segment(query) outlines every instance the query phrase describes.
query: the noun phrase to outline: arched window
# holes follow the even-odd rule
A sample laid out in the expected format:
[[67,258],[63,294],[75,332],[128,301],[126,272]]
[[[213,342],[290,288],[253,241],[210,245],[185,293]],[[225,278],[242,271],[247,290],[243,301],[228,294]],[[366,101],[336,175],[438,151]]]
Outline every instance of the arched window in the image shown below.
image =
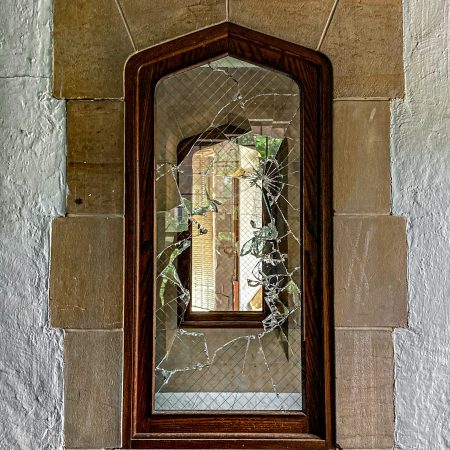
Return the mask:
[[333,448],[332,358],[331,193],[331,70],[325,58],[315,52],[226,22],[135,54],[126,65],[126,268],[124,418],[125,445],[134,448]]

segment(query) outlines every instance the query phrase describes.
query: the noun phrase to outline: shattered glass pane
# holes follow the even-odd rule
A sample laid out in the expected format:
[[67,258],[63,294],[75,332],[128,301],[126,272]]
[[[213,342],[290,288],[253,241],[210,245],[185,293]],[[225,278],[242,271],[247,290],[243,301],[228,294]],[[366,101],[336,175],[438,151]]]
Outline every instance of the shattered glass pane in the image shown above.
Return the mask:
[[[301,240],[301,166],[300,93],[298,85],[290,78],[278,72],[229,57],[224,58],[166,77],[157,85],[156,98],[157,297],[156,302],[156,350],[154,407],[156,411],[296,411],[304,409],[302,366]],[[219,319],[215,327],[201,327],[201,320],[189,325],[186,317],[223,313],[238,315],[245,312],[262,318],[259,328],[222,327]]]

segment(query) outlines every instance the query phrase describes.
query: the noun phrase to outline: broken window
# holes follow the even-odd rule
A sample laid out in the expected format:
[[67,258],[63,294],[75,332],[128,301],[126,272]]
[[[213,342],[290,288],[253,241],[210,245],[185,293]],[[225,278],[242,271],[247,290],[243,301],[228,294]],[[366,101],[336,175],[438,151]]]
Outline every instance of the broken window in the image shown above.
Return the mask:
[[[156,88],[156,191],[158,223],[156,329],[155,410],[302,410],[301,294],[300,183],[300,90],[294,80],[278,72],[228,56],[162,79]],[[257,330],[238,327],[243,312],[246,321],[261,327]]]
[[[215,432],[214,423],[230,433],[238,432],[243,423],[260,432],[276,432],[282,423],[301,440],[301,433],[324,434],[324,398],[316,393],[324,390],[324,363],[328,347],[324,347],[325,315],[323,304],[323,269],[329,262],[329,243],[321,239],[330,218],[324,212],[329,194],[329,179],[321,180],[328,172],[327,159],[320,160],[320,148],[325,151],[320,109],[321,80],[314,71],[320,66],[302,61],[301,57],[279,50],[284,59],[274,57],[274,50],[252,52],[247,48],[221,51],[212,44],[210,49],[196,41],[205,54],[189,49],[183,50],[186,59],[167,56],[168,64],[153,62],[139,72],[143,94],[136,94],[137,104],[128,99],[127,109],[135,118],[142,114],[135,135],[137,152],[141,152],[128,173],[139,198],[128,211],[128,226],[136,225],[140,233],[132,232],[128,239],[128,261],[136,261],[128,271],[138,275],[139,285],[130,274],[128,291],[135,302],[130,316],[137,325],[138,335],[131,334],[139,359],[135,361],[139,406],[133,406],[141,416],[144,432],[163,428],[167,414],[177,423],[191,416],[193,429]],[[243,38],[238,34],[220,41],[225,47]],[[210,418],[202,423],[202,414]],[[272,426],[266,421],[273,416]]]

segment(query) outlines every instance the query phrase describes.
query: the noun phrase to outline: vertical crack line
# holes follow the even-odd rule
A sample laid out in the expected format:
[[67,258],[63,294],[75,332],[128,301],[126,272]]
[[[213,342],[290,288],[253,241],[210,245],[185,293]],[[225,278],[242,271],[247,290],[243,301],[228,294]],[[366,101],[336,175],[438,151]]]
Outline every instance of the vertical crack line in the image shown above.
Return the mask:
[[226,21],[229,21],[229,0],[227,0],[225,1],[226,9]]
[[336,10],[339,0],[335,0],[331,10],[328,18],[321,36],[317,47],[316,52],[320,50],[328,30],[330,26]]
[[134,51],[138,51],[132,35],[131,32],[130,28],[127,21],[122,8],[119,2],[119,0],[114,0],[120,15],[124,24],[127,33],[132,45]]

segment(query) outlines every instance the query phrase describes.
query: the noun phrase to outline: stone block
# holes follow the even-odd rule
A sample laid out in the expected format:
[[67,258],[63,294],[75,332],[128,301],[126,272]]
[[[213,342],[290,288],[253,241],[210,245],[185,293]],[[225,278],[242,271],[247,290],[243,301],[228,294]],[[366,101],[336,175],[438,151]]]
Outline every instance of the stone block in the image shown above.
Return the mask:
[[110,214],[123,214],[124,166],[123,162],[124,158],[123,138],[124,134],[123,111],[123,103],[114,101],[68,101],[67,106],[67,123],[68,155],[67,180],[69,193],[67,199],[67,212],[73,214],[93,214],[97,213]]
[[119,447],[121,443],[121,427],[122,367],[123,347],[121,331],[67,331],[65,335],[64,350],[64,384],[65,404],[64,419],[65,441],[67,447],[80,448],[104,448]]
[[321,35],[333,6],[334,0],[288,0],[278,3],[266,0],[230,0],[229,5],[230,20],[235,23],[252,29],[314,49],[316,49],[319,43]]
[[114,0],[98,0],[94,1],[86,0],[54,0],[54,48],[53,95],[59,98],[123,98],[123,70],[126,59],[133,51],[133,47],[120,13]]
[[402,97],[404,92],[402,21],[402,0],[370,0],[366,1],[354,0],[340,0],[325,38],[321,49],[331,60],[334,71],[334,94],[336,98],[343,97]]
[[118,0],[130,29],[131,34],[138,49],[142,49],[192,32],[221,22],[226,21],[226,2],[222,0],[204,0],[200,1],[184,0],[146,0],[137,2],[132,0]]
[[374,330],[336,330],[336,389],[337,443],[344,449],[375,449],[392,448],[394,441],[394,423],[393,390],[394,380],[392,335],[390,331]]
[[60,218],[53,221],[52,236],[50,291],[51,323],[53,327],[82,329],[115,328],[122,328],[123,290],[123,222],[121,218],[96,217],[82,217]]
[[386,214],[390,213],[391,201],[390,156],[389,145],[390,119],[390,105],[388,101],[335,101],[334,105],[333,140],[333,185],[334,208],[336,213],[382,213]]
[[407,268],[406,224],[404,218],[389,216],[334,216],[334,265],[335,287],[335,326],[353,326],[390,327],[405,326],[407,319]]

